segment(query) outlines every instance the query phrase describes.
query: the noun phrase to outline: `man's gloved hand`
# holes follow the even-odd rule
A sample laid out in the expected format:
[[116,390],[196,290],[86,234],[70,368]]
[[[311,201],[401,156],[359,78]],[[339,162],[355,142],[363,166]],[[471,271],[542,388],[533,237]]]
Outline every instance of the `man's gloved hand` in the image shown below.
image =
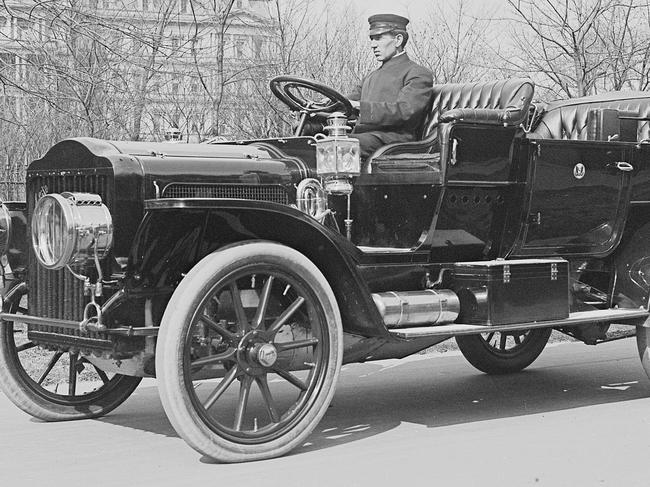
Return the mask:
[[[349,100],[350,104],[351,104],[353,109],[352,118],[358,117],[360,113],[360,101],[353,100]],[[322,106],[323,107],[327,107],[333,103],[332,99],[324,97],[315,102],[314,105],[316,107]]]

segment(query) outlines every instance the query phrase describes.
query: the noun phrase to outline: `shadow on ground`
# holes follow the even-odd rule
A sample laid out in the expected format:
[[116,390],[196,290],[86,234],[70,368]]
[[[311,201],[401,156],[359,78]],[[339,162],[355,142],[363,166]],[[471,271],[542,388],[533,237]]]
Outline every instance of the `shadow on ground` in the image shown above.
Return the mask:
[[[345,366],[333,401],[326,415],[303,446],[295,450],[293,454],[321,449],[370,437],[392,429],[405,422],[437,427],[620,402],[650,397],[650,384],[641,367],[632,340],[629,345],[611,359],[604,359],[597,349],[579,344],[565,344],[547,349],[533,366],[521,373],[504,376],[489,376],[472,369],[459,354],[419,356],[414,360],[390,361]],[[164,414],[155,386],[141,386],[125,405],[100,421],[168,436],[178,437]]]

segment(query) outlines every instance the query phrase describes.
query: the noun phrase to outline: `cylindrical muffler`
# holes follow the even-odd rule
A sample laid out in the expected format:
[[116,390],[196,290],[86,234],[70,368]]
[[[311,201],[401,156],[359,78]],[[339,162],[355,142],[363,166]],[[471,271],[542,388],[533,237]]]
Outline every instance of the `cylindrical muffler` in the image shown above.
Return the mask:
[[458,297],[453,291],[445,289],[437,290],[429,289],[414,291],[373,293],[372,297],[387,327],[400,328],[421,325],[431,325],[455,322],[460,311],[460,303]]

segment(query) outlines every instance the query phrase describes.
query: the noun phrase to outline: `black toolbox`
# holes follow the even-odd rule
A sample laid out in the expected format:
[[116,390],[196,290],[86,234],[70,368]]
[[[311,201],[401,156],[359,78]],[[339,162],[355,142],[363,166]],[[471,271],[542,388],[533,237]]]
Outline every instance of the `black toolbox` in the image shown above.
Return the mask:
[[499,260],[472,262],[460,262],[454,264],[453,282],[452,288],[458,295],[460,302],[460,313],[456,323],[495,325],[564,319],[569,317],[569,281],[568,262],[563,259],[546,259]]

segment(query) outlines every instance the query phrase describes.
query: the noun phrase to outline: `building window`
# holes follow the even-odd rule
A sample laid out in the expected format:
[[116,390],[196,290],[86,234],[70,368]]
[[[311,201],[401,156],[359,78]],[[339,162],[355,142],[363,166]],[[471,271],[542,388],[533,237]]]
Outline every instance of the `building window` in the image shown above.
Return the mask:
[[20,40],[25,39],[30,29],[31,23],[26,19],[16,18],[15,31],[15,39]]
[[263,39],[262,37],[255,36],[257,37],[253,37],[253,55],[254,59],[262,59]]
[[10,53],[2,52],[0,52],[0,66],[8,65],[12,66],[14,63],[14,54]]
[[14,79],[16,75],[15,58],[14,54],[10,53],[0,53],[0,73],[5,77],[10,79]]
[[236,36],[234,43],[234,51],[235,57],[240,59],[246,57],[246,38],[243,36]]

